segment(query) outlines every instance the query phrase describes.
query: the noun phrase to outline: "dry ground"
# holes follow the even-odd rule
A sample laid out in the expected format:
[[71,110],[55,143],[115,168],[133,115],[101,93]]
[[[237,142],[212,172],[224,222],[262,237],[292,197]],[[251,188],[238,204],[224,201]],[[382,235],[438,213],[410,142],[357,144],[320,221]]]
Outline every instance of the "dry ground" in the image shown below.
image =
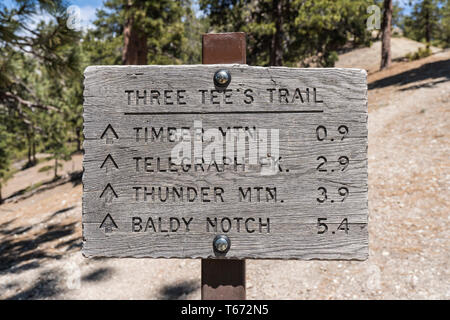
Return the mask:
[[[396,63],[390,70],[369,74],[369,230],[370,256],[366,262],[288,261],[247,260],[247,293],[249,299],[400,299],[450,299],[449,242],[450,153],[450,52],[444,52],[412,63]],[[46,188],[30,197],[8,202],[0,207],[0,299],[200,299],[200,260],[129,259],[84,259],[80,253],[81,239],[81,200],[82,186],[76,178],[72,181],[52,188]],[[24,188],[37,179],[48,180],[50,176],[37,172],[38,168],[31,168],[20,172],[8,185],[9,195]],[[64,173],[80,170],[81,156],[77,156],[65,165]]]
[[[366,47],[350,51],[340,55],[335,67],[346,68],[362,68],[367,70],[371,73],[378,70],[380,66],[381,56],[381,41],[375,41],[371,47]],[[391,37],[391,56],[394,61],[401,59],[407,54],[416,52],[420,48],[425,48],[425,44],[403,37]],[[435,47],[431,47],[431,51],[435,53],[441,50]]]

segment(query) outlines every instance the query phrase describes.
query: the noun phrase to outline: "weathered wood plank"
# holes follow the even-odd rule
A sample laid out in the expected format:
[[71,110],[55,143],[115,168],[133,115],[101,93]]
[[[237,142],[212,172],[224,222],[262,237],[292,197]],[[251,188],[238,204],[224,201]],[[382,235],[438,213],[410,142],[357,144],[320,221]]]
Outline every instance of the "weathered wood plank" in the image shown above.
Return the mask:
[[[242,65],[190,65],[186,66],[102,66],[88,67],[85,72],[84,135],[83,252],[86,256],[133,257],[308,259],[366,259],[368,254],[367,155],[367,88],[365,71],[357,69],[308,69],[273,67],[267,68]],[[233,244],[225,256],[216,254],[211,245],[216,234],[226,234]],[[225,91],[214,86],[213,75],[218,69],[228,69],[233,79]],[[190,162],[179,165],[176,150],[183,150]],[[199,149],[206,158],[201,164],[194,162]],[[242,149],[236,148],[238,138],[244,137]],[[215,157],[216,162],[208,162],[208,155]],[[214,135],[216,151],[211,153]]]

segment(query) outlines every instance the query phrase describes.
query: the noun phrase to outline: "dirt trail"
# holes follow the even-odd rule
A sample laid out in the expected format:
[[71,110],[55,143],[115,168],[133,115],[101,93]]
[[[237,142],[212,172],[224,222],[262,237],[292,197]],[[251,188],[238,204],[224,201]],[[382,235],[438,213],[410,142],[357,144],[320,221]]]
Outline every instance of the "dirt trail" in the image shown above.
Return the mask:
[[[391,69],[371,74],[369,80],[369,231],[370,259],[364,262],[322,261],[286,261],[248,260],[247,268],[248,299],[396,299],[400,298],[419,299],[450,299],[449,251],[450,141],[450,52],[443,52],[413,63],[396,63]],[[74,182],[41,192],[21,201],[0,206],[0,299],[200,299],[200,260],[126,259],[86,259],[81,256],[81,185]],[[30,172],[25,171],[11,181],[12,185],[25,187],[17,181],[25,176],[31,177]]]
[[[371,73],[379,69],[381,58],[381,41],[375,41],[371,47],[367,47],[356,49],[340,55],[339,59],[336,63],[336,67],[343,68],[361,68],[365,69],[370,73]],[[391,55],[393,60],[399,60],[405,57],[409,53],[415,53],[420,48],[426,48],[425,44],[403,37],[391,37]],[[441,49],[434,47],[430,47],[431,51],[434,53],[441,51]]]
[[[54,160],[45,160],[50,155],[40,154],[36,156],[40,160],[38,164],[25,170],[20,170],[15,174],[13,179],[9,180],[6,185],[2,190],[3,198],[14,198],[22,193],[26,193],[26,189],[34,189],[34,187],[38,187],[41,182],[42,185],[51,183],[54,177],[54,170],[47,167],[54,166]],[[82,154],[75,154],[70,161],[59,162],[61,166],[58,166],[58,176],[64,176],[73,172],[80,172],[82,169]],[[15,167],[20,168],[26,163],[21,161],[21,165]]]

